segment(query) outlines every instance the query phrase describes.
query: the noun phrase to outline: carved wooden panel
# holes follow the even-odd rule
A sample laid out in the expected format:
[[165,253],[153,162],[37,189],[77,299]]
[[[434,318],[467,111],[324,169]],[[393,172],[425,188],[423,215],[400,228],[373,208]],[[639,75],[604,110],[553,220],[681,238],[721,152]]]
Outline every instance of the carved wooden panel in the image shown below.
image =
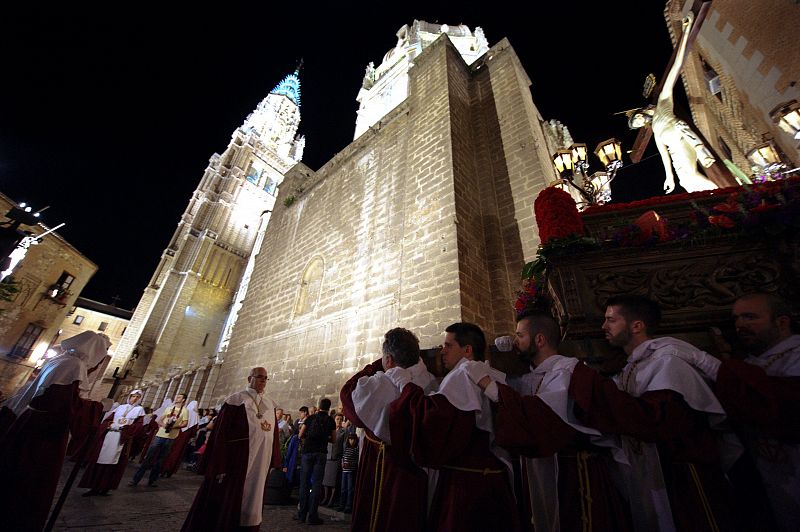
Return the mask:
[[800,241],[794,237],[772,240],[728,236],[693,244],[676,242],[660,244],[649,248],[612,248],[553,259],[548,274],[548,290],[554,302],[553,308],[563,327],[566,341],[562,351],[595,362],[598,367],[606,367],[608,361],[618,355],[605,341],[601,329],[607,299],[614,295],[626,293],[641,294],[661,303],[663,317],[659,334],[677,336],[692,342],[702,348],[712,349],[707,330],[712,326],[730,327],[730,310],[735,299],[744,293],[762,291],[779,294],[792,304],[800,299],[800,279],[799,272]]

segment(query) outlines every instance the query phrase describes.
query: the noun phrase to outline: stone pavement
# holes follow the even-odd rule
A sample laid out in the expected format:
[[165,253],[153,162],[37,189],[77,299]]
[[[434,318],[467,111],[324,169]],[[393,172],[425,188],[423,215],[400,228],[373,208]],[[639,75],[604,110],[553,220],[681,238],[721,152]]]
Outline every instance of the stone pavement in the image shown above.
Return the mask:
[[[160,479],[156,487],[150,488],[146,486],[146,477],[137,488],[128,488],[127,484],[139,464],[129,464],[119,488],[106,496],[80,497],[86,490],[77,486],[79,475],[63,507],[55,526],[56,531],[138,532],[150,530],[162,532],[179,531],[203,477],[181,469],[173,477]],[[337,531],[350,530],[349,516],[320,507],[320,517],[326,522],[319,526],[311,526],[293,521],[292,516],[296,511],[296,497],[295,504],[286,506],[264,506],[261,532],[296,531],[300,530]],[[64,467],[56,496],[57,499],[74,464],[68,462]]]

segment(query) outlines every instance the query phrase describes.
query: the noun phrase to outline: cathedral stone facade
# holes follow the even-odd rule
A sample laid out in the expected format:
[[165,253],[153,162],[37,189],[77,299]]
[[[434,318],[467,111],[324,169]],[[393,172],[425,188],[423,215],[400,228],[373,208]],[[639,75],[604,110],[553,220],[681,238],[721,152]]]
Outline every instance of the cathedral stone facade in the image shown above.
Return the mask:
[[[464,39],[464,26],[414,25],[427,33],[438,32],[408,65],[406,97],[399,104],[358,134],[356,140],[316,172],[300,162],[287,172],[229,344],[220,357],[211,405],[243,386],[251,366],[265,366],[270,374],[269,392],[288,409],[317,401],[322,396],[337,397],[340,386],[361,366],[379,357],[383,332],[395,326],[405,327],[417,333],[424,348],[440,345],[446,325],[463,320],[478,323],[490,338],[513,331],[513,303],[524,261],[532,259],[539,244],[531,205],[539,191],[554,179],[543,123],[529,92],[530,81],[508,41],[503,40],[476,59],[462,54],[449,35]],[[404,48],[414,32],[405,32],[395,49]],[[375,72],[392,71],[379,65]],[[479,43],[483,33],[471,36]]]
[[237,311],[246,292],[254,257],[258,252],[284,173],[301,159],[305,140],[296,134],[300,119],[300,85],[296,71],[281,82],[233,134],[229,145],[223,153],[213,155],[138,305],[117,351],[128,357],[123,369],[130,370],[126,389],[135,382],[147,389],[142,402],[149,407],[178,392],[186,392],[208,403],[219,362],[217,354],[237,316]]

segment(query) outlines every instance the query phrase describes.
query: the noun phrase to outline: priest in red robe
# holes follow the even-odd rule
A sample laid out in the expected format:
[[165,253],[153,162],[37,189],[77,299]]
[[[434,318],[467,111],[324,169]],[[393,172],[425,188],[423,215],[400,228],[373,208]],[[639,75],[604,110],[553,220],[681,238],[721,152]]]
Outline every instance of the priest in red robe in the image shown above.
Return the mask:
[[131,392],[126,403],[112,410],[99,429],[95,438],[94,444],[88,454],[88,466],[79,484],[83,488],[91,488],[82,496],[105,495],[111,490],[117,489],[127,466],[131,442],[143,429],[142,421],[144,414],[144,409],[139,403],[142,396],[142,391],[137,389]]
[[[512,474],[509,454],[493,444],[493,424],[490,402],[469,378],[470,365],[487,366],[483,363],[486,347],[484,334],[478,326],[468,323],[455,323],[447,328],[442,354],[443,363],[449,371],[436,393],[426,396],[423,389],[412,382],[407,370],[398,371],[393,377],[401,391],[401,396],[390,405],[390,432],[392,444],[398,452],[411,454],[418,465],[438,469],[438,478],[430,506],[428,530],[477,531],[493,530],[516,531],[520,526],[512,488]],[[490,368],[493,379],[505,382],[504,374]]]
[[265,367],[252,368],[248,378],[249,388],[231,395],[226,400],[219,415],[215,420],[215,427],[209,440],[200,465],[205,477],[183,526],[181,531],[227,531],[242,530],[257,531],[261,525],[266,480],[270,468],[280,468],[280,451],[275,412],[276,405],[264,392],[268,377]]
[[772,294],[756,293],[743,296],[735,302],[732,311],[738,338],[751,354],[743,360],[728,359],[721,361],[704,352],[691,352],[683,358],[696,367],[708,378],[714,382],[714,391],[742,437],[761,477],[778,529],[784,531],[796,530],[800,519],[800,334],[792,334],[791,310],[782,299]]
[[630,466],[620,468],[623,484],[627,486],[632,516],[637,530],[734,530],[736,525],[731,499],[731,487],[723,476],[723,469],[730,467],[741,454],[741,446],[733,435],[722,432],[720,424],[725,418],[725,412],[698,372],[676,354],[681,351],[697,351],[690,344],[671,337],[651,338],[649,333],[658,325],[660,310],[655,302],[639,296],[616,296],[608,301],[603,328],[610,343],[623,348],[629,361],[616,380],[606,379],[584,364],[575,365],[568,391],[575,404],[573,411],[580,421],[605,433],[622,435],[623,446]]
[[98,423],[102,412],[102,404],[82,398],[91,388],[102,371],[97,368],[108,364],[107,350],[110,344],[107,336],[87,331],[61,342],[62,354],[46,362],[35,379],[10,398],[4,406],[14,414],[15,420],[0,440],[0,506],[3,529],[18,531],[40,531],[44,526],[56,491],[70,436],[78,443],[86,441],[87,435]]
[[[627,503],[613,483],[609,466],[615,459],[627,464],[618,438],[603,435],[598,431],[579,422],[571,412],[573,404],[567,395],[573,369],[580,362],[575,358],[560,356],[557,351],[561,334],[559,326],[551,316],[540,312],[529,311],[519,315],[514,343],[521,357],[532,365],[532,370],[520,379],[520,394],[510,387],[492,380],[488,375],[479,379],[477,383],[497,406],[495,413],[495,443],[514,453],[528,457],[524,462],[528,481],[531,523],[536,531],[556,532],[589,529],[621,532],[632,529]],[[474,370],[469,377],[476,378],[481,374]]]
[[418,340],[412,331],[396,327],[385,334],[382,346],[383,357],[369,365],[349,379],[342,388],[340,396],[344,414],[351,423],[365,430],[356,478],[351,527],[352,531],[422,531],[426,530],[428,474],[412,461],[406,452],[393,447],[389,427],[389,405],[401,395],[392,377],[400,369],[408,370],[412,382],[428,393],[436,388],[436,382],[421,359]]

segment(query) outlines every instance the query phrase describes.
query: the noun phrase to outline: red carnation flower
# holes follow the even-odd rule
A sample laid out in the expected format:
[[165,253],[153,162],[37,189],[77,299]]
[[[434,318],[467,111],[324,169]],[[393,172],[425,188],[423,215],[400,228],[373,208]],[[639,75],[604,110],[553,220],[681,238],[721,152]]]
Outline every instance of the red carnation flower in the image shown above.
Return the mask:
[[582,235],[584,231],[583,221],[572,198],[569,194],[557,187],[548,187],[539,194],[534,203],[534,212],[539,230],[540,242],[544,244],[554,238],[564,238],[576,234]]
[[733,228],[735,225],[734,221],[730,218],[724,215],[720,215],[716,216],[709,216],[709,222],[715,226],[727,229]]

